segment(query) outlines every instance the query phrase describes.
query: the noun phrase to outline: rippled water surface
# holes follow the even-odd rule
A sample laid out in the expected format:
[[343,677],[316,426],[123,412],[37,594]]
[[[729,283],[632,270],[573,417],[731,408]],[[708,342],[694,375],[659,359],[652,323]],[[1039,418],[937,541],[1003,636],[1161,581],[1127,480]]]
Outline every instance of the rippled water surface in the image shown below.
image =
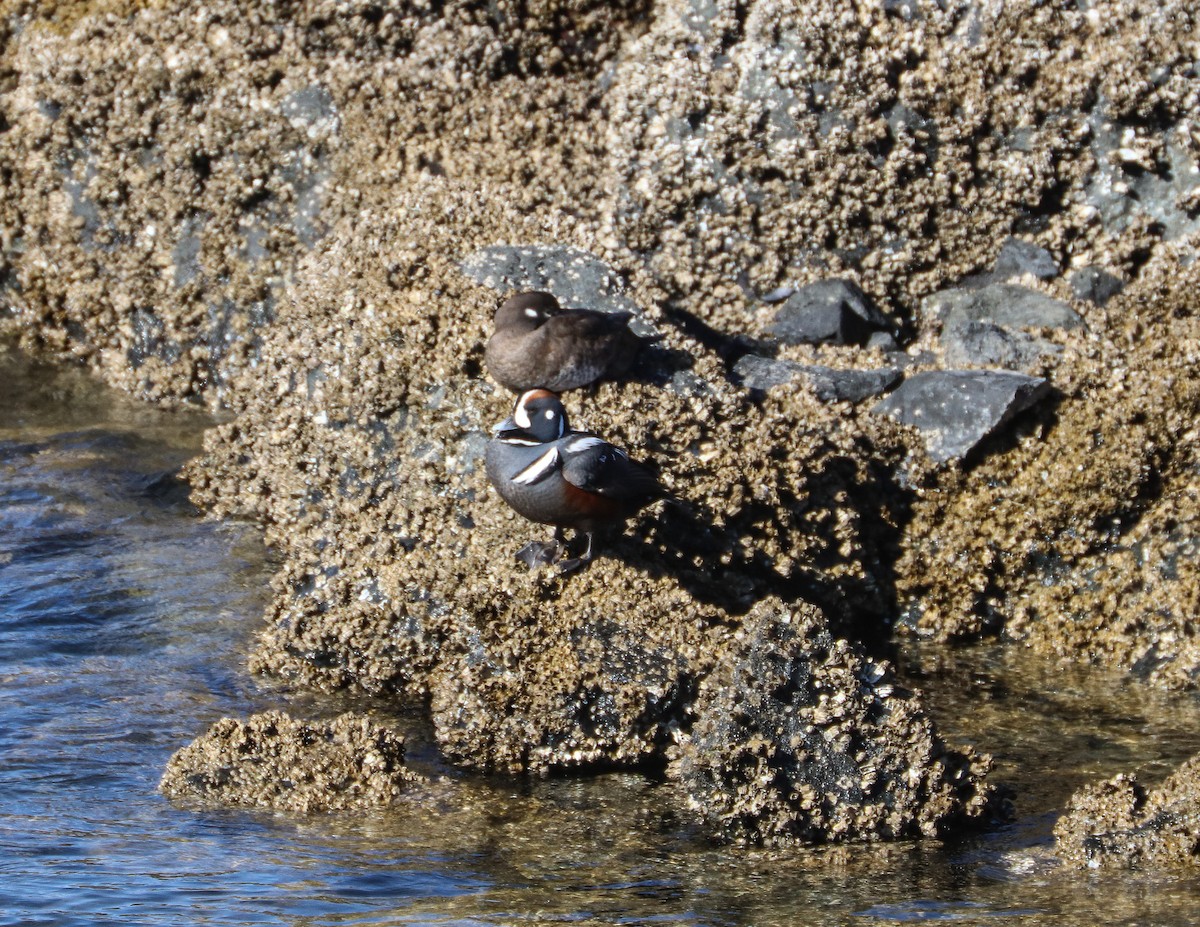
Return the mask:
[[[0,352],[0,925],[105,924],[772,925],[943,922],[962,924],[1192,924],[1200,914],[1200,880],[1189,874],[1063,873],[1055,867],[1049,835],[1056,807],[1083,781],[1136,769],[1150,782],[1200,748],[1200,712],[1194,698],[1143,693],[1119,678],[1046,665],[1019,651],[915,649],[900,658],[908,676],[924,689],[944,731],[998,756],[996,779],[1014,787],[1017,822],[950,847],[931,842],[776,853],[713,847],[671,814],[667,787],[630,774],[521,784],[451,779],[430,800],[372,815],[301,816],[174,807],[155,790],[169,755],[219,717],[275,707],[311,714],[343,709],[249,676],[243,667],[266,601],[270,567],[253,530],[197,518],[173,473],[198,448],[204,416],[160,412],[111,393],[78,372],[39,367]],[[417,710],[389,717],[407,733],[413,765],[434,776],[443,773]]]

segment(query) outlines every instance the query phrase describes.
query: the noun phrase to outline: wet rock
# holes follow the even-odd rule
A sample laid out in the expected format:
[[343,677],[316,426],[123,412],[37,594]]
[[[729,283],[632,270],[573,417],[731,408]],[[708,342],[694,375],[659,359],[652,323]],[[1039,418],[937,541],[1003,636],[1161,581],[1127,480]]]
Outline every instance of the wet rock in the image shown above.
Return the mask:
[[1009,329],[985,321],[968,321],[946,328],[941,337],[946,365],[953,367],[990,367],[1029,372],[1036,368],[1043,358],[1061,353],[1061,346],[1023,331]]
[[661,757],[689,703],[691,674],[702,671],[708,661],[699,651],[713,646],[713,632],[700,621],[681,622],[678,628],[656,631],[614,612],[606,615],[604,595],[594,588],[582,593],[592,598],[598,609],[564,610],[558,621],[523,628],[507,621],[503,637],[474,627],[462,652],[445,657],[431,679],[431,712],[437,740],[444,754],[458,765],[486,772],[534,772],[600,766],[632,766]]
[[1123,289],[1125,284],[1120,278],[1099,267],[1089,266],[1080,269],[1072,274],[1068,281],[1076,298],[1089,301],[1097,305],[1103,306]]
[[346,713],[328,722],[300,721],[278,711],[270,711],[242,720],[226,718],[213,725],[206,733],[171,756],[159,787],[171,799],[304,812],[349,810],[389,805],[424,778],[405,768],[403,737],[361,715]]
[[776,844],[855,840],[876,840],[935,834],[966,821],[981,821],[994,795],[983,779],[991,759],[950,749],[939,739],[912,695],[896,688],[887,666],[862,657],[846,641],[835,639],[817,613],[804,607],[788,609],[776,601],[762,603],[749,615],[721,653],[716,667],[701,685],[693,712],[696,720],[683,745],[679,773],[694,809],[720,833],[739,841]]
[[848,280],[835,279],[816,282],[800,288],[788,298],[777,311],[767,330],[781,341],[788,344],[864,344],[873,331],[887,329],[888,321],[856,283]]
[[1200,863],[1200,755],[1186,762],[1156,789],[1148,789],[1131,776],[1123,774],[1102,782],[1084,787],[1073,795],[1054,829],[1057,853],[1069,865],[1086,868],[1116,867],[1137,868],[1181,866],[1194,867]]
[[899,379],[902,370],[892,367],[870,370],[843,370],[820,365],[810,365],[753,355],[745,355],[734,364],[733,373],[742,385],[750,389],[767,390],[801,380],[823,401],[830,402],[848,401],[855,402],[881,394]]
[[1041,328],[1072,329],[1083,326],[1083,319],[1066,304],[1027,287],[1015,284],[992,284],[979,289],[952,289],[940,291],[927,298],[922,305],[922,313],[927,320],[941,324],[944,330],[970,322],[984,322],[1010,329],[1037,327]]
[[963,458],[1004,424],[1048,395],[1051,387],[1045,379],[1012,372],[987,370],[969,371],[924,371],[909,377],[896,390],[873,407],[873,412],[915,427],[923,434],[929,456],[938,463]]

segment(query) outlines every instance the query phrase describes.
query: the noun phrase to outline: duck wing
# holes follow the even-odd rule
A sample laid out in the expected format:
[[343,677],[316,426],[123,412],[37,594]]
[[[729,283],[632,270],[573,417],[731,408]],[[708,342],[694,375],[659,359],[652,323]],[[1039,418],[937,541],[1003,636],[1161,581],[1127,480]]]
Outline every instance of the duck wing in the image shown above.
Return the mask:
[[586,309],[570,309],[551,316],[541,327],[557,337],[592,339],[624,331],[633,317],[632,312],[604,312]]
[[666,494],[651,470],[630,460],[624,451],[593,435],[581,433],[562,440],[562,473],[565,480],[580,489],[611,498],[624,500],[657,498]]

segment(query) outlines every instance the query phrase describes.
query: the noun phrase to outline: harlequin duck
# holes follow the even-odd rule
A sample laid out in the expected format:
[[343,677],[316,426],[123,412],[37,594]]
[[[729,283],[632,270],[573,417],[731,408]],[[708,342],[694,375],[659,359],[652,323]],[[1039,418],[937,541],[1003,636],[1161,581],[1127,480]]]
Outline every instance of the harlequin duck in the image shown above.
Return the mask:
[[668,494],[648,468],[629,459],[625,452],[593,434],[569,430],[565,409],[556,395],[542,388],[523,393],[517,402],[511,417],[499,425],[486,450],[486,468],[489,479],[503,498],[516,512],[530,520],[555,526],[555,541],[562,541],[561,528],[569,527],[587,535],[587,546],[581,558],[559,562],[559,569],[564,572],[592,558],[593,533],[601,526],[622,521],[647,504]]
[[609,313],[585,309],[563,309],[553,295],[545,292],[527,292],[513,296],[502,303],[494,315],[495,330],[486,347],[484,361],[492,377],[515,393],[537,388],[559,392],[586,386],[602,378],[619,376],[628,369],[643,341],[628,328],[633,313],[624,312]]

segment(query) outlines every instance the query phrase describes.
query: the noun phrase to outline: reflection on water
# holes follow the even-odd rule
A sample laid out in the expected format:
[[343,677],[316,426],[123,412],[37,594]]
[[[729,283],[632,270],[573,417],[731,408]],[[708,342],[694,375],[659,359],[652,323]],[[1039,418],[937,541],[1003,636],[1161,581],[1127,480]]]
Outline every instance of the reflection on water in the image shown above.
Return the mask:
[[[928,842],[779,853],[712,846],[672,813],[670,786],[629,774],[527,783],[450,778],[410,805],[377,814],[309,816],[177,808],[158,796],[155,785],[168,756],[219,717],[281,706],[300,714],[342,710],[245,675],[244,658],[265,605],[270,568],[252,530],[199,520],[172,472],[197,449],[204,416],[156,411],[111,393],[75,371],[45,369],[0,353],[0,925],[96,924],[771,925],[922,922],[1052,924],[1191,923],[1200,895],[1200,881],[1186,874],[1063,874],[1055,868],[1049,836],[1055,810],[1079,783],[1133,768],[1153,780],[1200,747],[1200,715],[1195,699],[1143,692],[1119,679],[1042,664],[1019,652],[919,647],[904,653],[904,672],[925,691],[944,731],[998,755],[997,776],[1015,787],[1016,823],[951,846]],[[416,710],[389,717],[409,737],[414,765],[435,776],[442,771]]]

